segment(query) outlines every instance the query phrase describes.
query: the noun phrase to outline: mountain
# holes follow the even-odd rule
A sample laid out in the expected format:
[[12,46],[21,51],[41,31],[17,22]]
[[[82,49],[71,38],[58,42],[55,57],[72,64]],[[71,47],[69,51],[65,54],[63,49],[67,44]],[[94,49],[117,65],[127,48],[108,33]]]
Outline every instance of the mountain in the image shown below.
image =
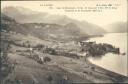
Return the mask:
[[112,23],[106,26],[106,30],[109,32],[116,33],[123,33],[127,32],[127,22],[114,22],[116,23]]
[[64,15],[53,15],[43,12],[32,11],[32,10],[25,8],[21,7],[17,7],[9,6],[10,7],[6,7],[2,9],[2,12],[6,15],[15,19],[17,22],[22,23],[45,23],[52,24],[56,24],[64,26],[68,24],[72,23],[76,25],[80,28],[82,32],[90,35],[100,35],[106,33],[106,31],[102,28],[97,25],[90,23],[89,23],[86,21],[80,21],[73,19],[70,18]]
[[11,26],[9,25],[16,24],[16,21],[13,19],[9,17],[2,13],[1,14],[1,27],[0,31],[4,30],[8,31],[12,28],[10,28]]
[[77,26],[77,25],[73,23],[69,23],[69,24],[63,26],[61,25],[56,24],[42,23],[19,23],[17,22],[13,19],[3,14],[1,16],[2,25],[1,23],[2,29],[3,30],[9,30],[14,32],[19,33],[26,35],[29,35],[37,37],[41,39],[58,40],[63,41],[61,40],[65,41],[76,40],[82,37],[88,38],[87,37],[89,36],[86,34],[81,32],[80,28],[78,27]]

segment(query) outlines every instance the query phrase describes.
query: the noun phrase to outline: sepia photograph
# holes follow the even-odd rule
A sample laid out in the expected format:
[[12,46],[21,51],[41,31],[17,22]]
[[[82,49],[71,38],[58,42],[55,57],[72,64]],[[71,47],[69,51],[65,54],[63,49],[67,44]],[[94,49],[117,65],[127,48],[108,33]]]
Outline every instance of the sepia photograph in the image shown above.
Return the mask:
[[128,83],[128,57],[127,38],[128,34],[127,25],[127,0],[74,0],[66,0],[32,1],[23,0],[9,1],[11,0],[6,1],[2,0],[1,3],[1,11],[0,44],[0,84],[76,84],[109,83]]

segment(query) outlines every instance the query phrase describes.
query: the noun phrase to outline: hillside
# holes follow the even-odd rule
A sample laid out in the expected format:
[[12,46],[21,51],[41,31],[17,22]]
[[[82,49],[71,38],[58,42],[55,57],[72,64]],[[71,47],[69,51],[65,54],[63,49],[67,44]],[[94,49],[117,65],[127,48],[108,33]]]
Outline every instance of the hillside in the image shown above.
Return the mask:
[[106,33],[106,31],[102,28],[97,25],[90,23],[89,23],[86,21],[80,21],[73,19],[70,18],[64,15],[53,15],[43,12],[32,11],[32,10],[26,8],[20,7],[16,7],[8,6],[10,7],[3,8],[2,11],[4,14],[15,19],[17,22],[22,23],[42,23],[55,24],[62,25],[62,26],[72,23],[76,25],[85,33],[91,35],[100,35]]
[[37,37],[41,39],[46,39],[51,40],[49,39],[56,40],[65,41],[76,40],[82,37],[83,37],[87,38],[88,36],[88,35],[82,32],[78,26],[73,23],[69,23],[69,24],[63,26],[61,25],[56,24],[40,23],[18,23],[14,20],[3,14],[2,15],[2,28],[6,30],[8,27],[8,29],[17,33],[20,33],[25,35],[29,35]]

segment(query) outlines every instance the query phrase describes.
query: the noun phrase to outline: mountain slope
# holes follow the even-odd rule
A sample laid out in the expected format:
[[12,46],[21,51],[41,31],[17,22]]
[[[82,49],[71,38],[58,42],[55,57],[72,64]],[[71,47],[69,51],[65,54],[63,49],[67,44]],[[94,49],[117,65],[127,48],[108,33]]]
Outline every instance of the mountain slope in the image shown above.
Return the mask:
[[73,23],[69,23],[69,24],[63,26],[61,25],[56,24],[40,23],[18,23],[14,20],[3,14],[2,15],[2,19],[1,17],[2,23],[2,25],[1,23],[3,29],[6,30],[8,29],[17,33],[20,33],[25,35],[29,35],[37,37],[41,39],[61,40],[66,41],[66,40],[70,41],[68,40],[73,40],[78,39],[82,37],[87,37],[88,35],[84,33],[83,34],[78,26]]
[[15,24],[16,24],[16,21],[13,19],[9,17],[2,13],[1,14],[1,30],[0,28],[1,32],[3,30],[9,31],[11,29],[10,26],[10,25]]
[[51,15],[47,13],[41,12],[33,11],[29,9],[21,7],[16,7],[8,6],[10,7],[3,8],[2,11],[3,13],[10,17],[14,18],[17,22],[24,23],[43,23],[56,24],[64,26],[65,25],[72,23],[77,25],[77,27],[79,27],[83,32],[84,33],[91,35],[100,35],[106,33],[106,31],[102,28],[94,24],[86,22],[87,21],[80,21],[72,19],[64,15]]

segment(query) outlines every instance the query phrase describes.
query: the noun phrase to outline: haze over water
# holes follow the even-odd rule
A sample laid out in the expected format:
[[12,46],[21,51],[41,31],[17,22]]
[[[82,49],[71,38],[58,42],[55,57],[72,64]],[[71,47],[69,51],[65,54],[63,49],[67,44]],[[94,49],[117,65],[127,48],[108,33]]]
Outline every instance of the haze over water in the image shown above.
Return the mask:
[[104,56],[101,58],[96,58],[98,59],[94,58],[89,58],[89,60],[93,63],[106,69],[126,76],[128,75],[128,66],[127,62],[128,64],[127,55],[128,55],[127,52],[127,33],[108,33],[110,34],[105,34],[104,37],[91,38],[89,41],[96,41],[96,43],[106,43],[111,44],[116,47],[119,47],[120,48],[120,52],[122,53],[126,53],[126,55],[121,55],[109,53]]

